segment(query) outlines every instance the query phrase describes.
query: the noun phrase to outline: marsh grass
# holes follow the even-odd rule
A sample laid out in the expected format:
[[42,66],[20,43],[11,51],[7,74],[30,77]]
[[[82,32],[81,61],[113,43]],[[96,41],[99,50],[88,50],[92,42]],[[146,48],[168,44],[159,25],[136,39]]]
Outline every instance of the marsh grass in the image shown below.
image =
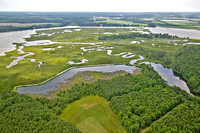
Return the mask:
[[[101,51],[93,50],[90,52],[81,50],[80,47],[92,46],[88,44],[74,44],[69,42],[74,42],[95,43],[102,42],[98,38],[98,36],[104,36],[104,32],[110,32],[114,34],[125,33],[129,33],[130,29],[124,28],[81,28],[81,31],[75,31],[76,27],[75,29],[67,29],[73,31],[69,33],[61,33],[66,29],[61,29],[45,30],[37,31],[37,35],[43,33],[50,33],[59,32],[51,36],[39,36],[33,35],[25,40],[42,40],[42,39],[54,41],[59,42],[51,45],[29,46],[22,49],[26,52],[32,52],[36,54],[28,56],[23,60],[16,65],[8,69],[4,68],[11,63],[15,58],[10,57],[21,56],[24,54],[18,54],[18,51],[16,50],[9,52],[7,52],[5,56],[0,56],[0,91],[5,90],[12,90],[15,86],[33,84],[40,83],[65,70],[72,67],[97,65],[112,64],[128,64],[130,60],[138,58],[138,54],[144,56],[146,60],[150,60],[156,62],[160,62],[156,58],[152,58],[153,54],[157,52],[162,54],[162,56],[170,55],[172,56],[176,54],[179,49],[183,47],[181,44],[176,46],[172,43],[168,43],[169,39],[140,38],[124,39],[108,40],[104,41],[99,45],[105,46],[114,47],[112,54],[118,54],[122,52],[131,52],[137,56],[127,59],[120,56],[113,56],[107,55],[107,51]],[[78,65],[70,65],[66,63],[69,61],[79,61],[83,59],[87,59],[90,61],[86,63]],[[44,48],[54,48],[58,46],[64,46],[61,48],[57,48],[54,50],[41,50]],[[38,67],[38,61],[42,61],[45,65],[42,65],[40,69]],[[131,44],[130,41],[138,41],[142,44]],[[30,62],[30,58],[36,59],[36,62]],[[23,44],[14,44],[18,47]],[[141,42],[141,40],[145,40],[145,42]],[[97,32],[99,34],[93,34]],[[152,46],[153,43],[156,46]],[[81,53],[85,53],[82,55]],[[74,45],[74,47],[71,46]]]

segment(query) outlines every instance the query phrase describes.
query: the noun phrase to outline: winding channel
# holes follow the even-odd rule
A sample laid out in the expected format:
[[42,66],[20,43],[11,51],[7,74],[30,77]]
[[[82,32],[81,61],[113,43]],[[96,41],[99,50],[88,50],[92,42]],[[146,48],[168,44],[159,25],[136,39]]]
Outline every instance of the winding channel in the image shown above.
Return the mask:
[[[50,91],[57,91],[58,89],[56,86],[60,83],[64,82],[68,79],[73,77],[79,72],[89,71],[104,72],[113,72],[122,70],[128,73],[134,73],[134,70],[138,69],[138,68],[134,66],[120,65],[107,65],[105,66],[92,66],[88,67],[74,68],[70,69],[54,78],[53,79],[48,81],[43,84],[39,85],[27,86],[22,87],[18,87],[17,90],[18,93],[33,94],[44,94],[47,96],[48,96]],[[189,89],[186,83],[177,76],[175,76],[172,69],[163,67],[161,64],[158,64],[150,62],[142,62],[139,64],[143,64],[142,63],[151,65],[158,74],[166,81],[169,86],[175,86],[179,87],[183,90],[190,94],[191,94]],[[144,57],[140,56],[140,57],[141,58],[132,60],[129,62],[136,62],[139,60],[144,59]]]
[[[125,71],[128,73],[134,73],[132,72],[138,68],[134,66],[120,65],[107,65],[105,66],[95,66],[76,68],[72,68],[60,74],[56,77],[44,83],[39,85],[25,86],[18,87],[17,90],[18,93],[35,94],[42,94],[49,95],[49,92],[59,90],[56,86],[60,83],[64,82],[68,79],[73,77],[74,76],[79,72],[88,71],[107,72],[111,72],[120,71],[120,70]],[[28,31],[12,32],[4,33],[0,33],[0,39],[4,37],[3,43],[1,39],[0,52],[0,56],[5,55],[4,52],[9,51],[16,49],[15,45],[12,44],[13,40],[16,42],[25,43],[24,46],[28,46],[37,45],[42,42],[26,42],[24,38],[28,38],[31,34],[35,34],[36,30],[30,30]],[[173,70],[170,68],[166,68],[161,65],[162,64],[158,64],[151,62],[143,62],[141,63],[149,64],[153,67],[155,71],[157,71],[160,76],[166,81],[168,85],[173,86],[177,86],[189,93],[190,93],[190,91],[186,83],[178,77],[174,75]],[[122,56],[122,58],[131,58],[135,56],[133,53],[129,52],[124,52],[117,54],[112,54],[112,51],[113,47],[107,47],[91,43],[92,46],[84,47],[80,48],[84,51],[91,51],[95,49],[98,51],[107,51],[107,55],[114,56]],[[19,57],[12,57],[18,59],[14,60],[13,64],[17,64],[20,60],[30,55],[31,55],[35,54],[30,52],[28,53],[27,51],[27,54]],[[48,28],[46,29],[73,28],[106,28],[104,27],[79,27],[75,26],[77,27],[66,27]],[[139,55],[139,59],[130,60],[129,64],[133,65],[139,60],[143,60],[144,58],[143,56]],[[162,32],[167,33],[172,31],[173,30],[169,28],[167,29],[170,31],[161,31],[159,28],[159,31],[153,31],[153,29],[150,29],[150,31],[155,33],[159,32],[160,33]],[[43,40],[41,45],[48,45],[52,43],[53,42],[47,42],[50,40]],[[19,54],[25,54],[25,53],[22,49],[24,48],[19,46],[18,50]],[[199,35],[199,31],[193,30],[187,30],[187,34],[189,32],[198,32],[198,36]],[[197,39],[195,35],[193,34],[188,34],[190,38],[194,38]],[[6,38],[10,39],[7,37],[10,36],[12,40],[5,40],[5,37]],[[84,63],[89,61],[85,59],[80,63]],[[42,64],[42,62],[38,62],[39,67],[39,69]],[[30,58],[30,61],[34,62],[36,60]],[[184,29],[178,30],[180,29],[172,29],[175,30],[182,31]],[[78,63],[72,62],[72,61],[68,63],[76,64]],[[11,64],[6,67],[8,68],[12,66]],[[54,50],[52,49],[43,49],[46,50]],[[120,28],[118,27],[111,27],[113,28]],[[166,30],[167,28],[163,29],[161,30]],[[10,45],[5,45],[8,43]],[[186,36],[181,36],[184,37],[188,37]],[[64,32],[68,32],[70,31],[66,31]],[[16,37],[14,39],[12,37]],[[184,35],[186,34],[185,32]]]
[[19,87],[18,86],[17,91],[18,93],[33,94],[44,94],[48,96],[49,95],[49,91],[55,91],[59,89],[56,86],[60,83],[64,82],[68,79],[73,77],[74,76],[79,72],[88,71],[104,72],[111,72],[120,71],[120,70],[124,71],[128,73],[134,73],[132,72],[138,68],[134,66],[120,65],[107,65],[105,66],[94,66],[88,67],[72,68],[49,81],[44,83],[45,84],[31,86]]

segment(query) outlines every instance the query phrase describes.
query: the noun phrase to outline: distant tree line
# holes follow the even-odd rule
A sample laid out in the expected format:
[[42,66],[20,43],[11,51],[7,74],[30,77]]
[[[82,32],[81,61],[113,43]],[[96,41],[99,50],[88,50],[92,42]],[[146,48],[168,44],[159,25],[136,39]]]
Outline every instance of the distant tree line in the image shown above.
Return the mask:
[[133,33],[125,34],[121,33],[118,35],[103,35],[98,37],[99,40],[107,40],[122,39],[128,39],[140,37],[149,38],[168,38],[166,39],[174,38],[178,38],[177,36],[166,34],[159,34],[161,33],[157,34],[152,33],[146,34],[144,34],[135,32]]
[[[16,31],[25,30],[35,29],[46,28],[57,27],[55,25],[49,24],[39,24],[37,25],[23,26],[0,26],[0,32]],[[61,26],[63,25],[59,25],[57,26]]]

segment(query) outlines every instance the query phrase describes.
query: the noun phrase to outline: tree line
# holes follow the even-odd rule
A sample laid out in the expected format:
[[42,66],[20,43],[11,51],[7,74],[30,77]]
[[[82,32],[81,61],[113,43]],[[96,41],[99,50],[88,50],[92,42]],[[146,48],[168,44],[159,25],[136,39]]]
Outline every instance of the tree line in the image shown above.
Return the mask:
[[127,34],[121,33],[118,35],[103,35],[98,37],[99,40],[107,40],[122,39],[130,39],[139,37],[148,38],[165,38],[169,39],[174,38],[178,38],[177,36],[166,34],[160,34],[162,33],[156,34],[153,33],[145,34],[135,32],[133,33],[129,33]]

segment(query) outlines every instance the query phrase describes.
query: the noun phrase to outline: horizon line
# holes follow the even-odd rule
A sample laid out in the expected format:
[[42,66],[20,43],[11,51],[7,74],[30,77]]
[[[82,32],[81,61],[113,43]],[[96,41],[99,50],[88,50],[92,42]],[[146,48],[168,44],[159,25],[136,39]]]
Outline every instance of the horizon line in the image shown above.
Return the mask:
[[94,13],[200,13],[200,11],[1,11],[0,9],[0,12],[64,12],[79,13],[81,12],[86,13],[91,13],[89,12]]

